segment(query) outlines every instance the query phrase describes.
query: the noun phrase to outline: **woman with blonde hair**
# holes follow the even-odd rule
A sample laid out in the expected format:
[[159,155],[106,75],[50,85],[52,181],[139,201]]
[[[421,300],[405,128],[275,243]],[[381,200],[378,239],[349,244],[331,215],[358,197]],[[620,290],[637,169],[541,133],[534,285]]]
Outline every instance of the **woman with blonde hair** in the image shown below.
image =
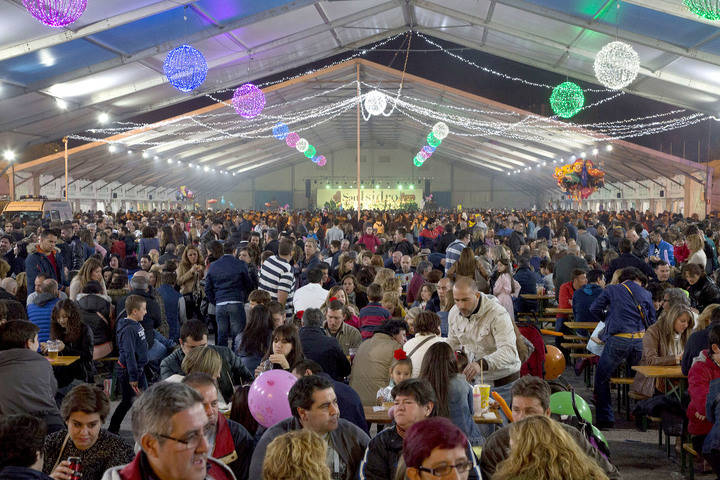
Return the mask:
[[710,325],[712,318],[713,311],[720,307],[720,304],[714,303],[709,305],[700,313],[695,322],[695,331],[705,330]]
[[540,415],[533,415],[510,425],[510,442],[511,448],[509,456],[499,464],[492,480],[518,480],[522,479],[545,480],[608,480],[607,476],[594,460],[586,454],[560,424],[548,417]]
[[207,374],[215,379],[219,378],[222,368],[222,359],[219,353],[213,347],[207,346],[195,347],[186,355],[181,364],[182,371],[187,375],[198,372]]
[[400,301],[400,295],[396,292],[384,292],[381,301],[381,305],[389,311],[391,315],[391,318],[395,318],[402,319],[405,317],[406,313]]
[[[643,353],[639,365],[679,365],[688,339],[694,328],[694,316],[691,308],[683,304],[675,304],[662,314],[655,324],[648,327],[643,338]],[[656,383],[655,379],[646,377],[637,372],[631,390],[643,396],[650,397],[655,394],[656,385],[663,389],[664,383]]]
[[705,243],[703,237],[699,234],[692,234],[687,237],[687,243],[690,253],[687,262],[689,264],[699,264],[704,270],[707,262],[707,257],[704,251],[704,245]]
[[398,277],[394,276],[387,279],[381,284],[383,288],[383,292],[391,292],[398,293],[398,295],[402,295],[402,282]]
[[200,282],[204,274],[204,266],[203,259],[198,248],[191,244],[184,249],[176,271],[177,277],[177,284],[185,302],[186,318],[201,318],[200,309],[200,304],[203,292],[201,287]]
[[22,305],[26,305],[27,295],[28,295],[27,290],[27,276],[26,272],[21,272],[17,274],[15,279],[18,285],[18,287],[15,295],[18,300]]
[[[387,280],[391,278],[395,278],[395,272],[388,268],[381,267],[377,269],[374,279],[372,283],[375,283],[383,287],[384,287],[385,282]],[[385,289],[383,288],[383,292]]]
[[302,429],[283,434],[277,437],[268,444],[263,464],[262,475],[262,480],[331,480],[330,470],[326,463],[327,449],[325,441],[315,433],[306,429]]
[[76,301],[78,296],[90,281],[97,281],[102,287],[102,294],[108,301],[109,299],[102,273],[102,263],[94,257],[89,257],[83,264],[78,273],[73,279],[70,284],[69,291],[69,298],[74,301]]

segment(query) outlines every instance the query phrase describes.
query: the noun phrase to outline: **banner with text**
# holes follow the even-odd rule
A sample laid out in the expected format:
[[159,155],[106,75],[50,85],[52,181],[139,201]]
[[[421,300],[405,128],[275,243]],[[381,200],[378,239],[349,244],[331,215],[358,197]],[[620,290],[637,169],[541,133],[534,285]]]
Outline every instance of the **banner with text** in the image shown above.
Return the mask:
[[[422,191],[391,189],[360,189],[361,203],[361,209],[378,210],[386,210],[407,208],[412,205],[417,207],[422,208]],[[358,189],[323,189],[321,188],[317,190],[317,206],[321,208],[325,207],[327,203],[343,209],[355,209],[357,206],[357,201]]]

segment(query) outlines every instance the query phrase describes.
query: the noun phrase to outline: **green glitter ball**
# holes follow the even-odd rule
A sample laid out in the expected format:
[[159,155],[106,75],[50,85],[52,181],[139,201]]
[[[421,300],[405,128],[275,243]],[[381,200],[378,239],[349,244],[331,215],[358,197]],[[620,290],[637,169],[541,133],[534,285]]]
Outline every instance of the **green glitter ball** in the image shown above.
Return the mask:
[[417,155],[416,155],[413,160],[413,162],[416,167],[420,167],[423,165],[424,161],[422,158]]
[[720,20],[720,0],[684,0],[683,3],[691,12],[698,16],[707,20],[715,21]]
[[308,158],[312,159],[316,154],[316,149],[313,145],[309,145],[307,149],[304,153],[304,155]]
[[428,134],[427,138],[427,142],[430,146],[434,147],[438,147],[442,142],[442,140],[438,139],[432,132]]
[[550,103],[555,114],[562,118],[570,118],[580,112],[584,104],[585,98],[582,90],[577,84],[570,82],[565,82],[555,87],[550,98]]

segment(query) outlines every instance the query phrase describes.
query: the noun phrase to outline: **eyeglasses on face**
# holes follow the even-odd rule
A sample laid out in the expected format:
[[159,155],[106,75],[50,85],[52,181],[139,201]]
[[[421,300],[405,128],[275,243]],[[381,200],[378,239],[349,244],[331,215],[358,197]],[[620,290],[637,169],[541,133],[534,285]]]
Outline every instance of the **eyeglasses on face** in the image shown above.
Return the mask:
[[168,435],[160,434],[153,434],[157,437],[173,441],[184,445],[183,449],[194,450],[200,445],[202,436],[209,442],[215,437],[215,425],[208,423],[200,430],[190,432],[183,438],[176,438]]
[[465,473],[469,471],[472,467],[472,463],[468,461],[461,461],[454,465],[441,465],[434,468],[427,468],[420,466],[416,468],[421,472],[425,472],[429,473],[434,476],[439,477],[447,476],[451,473],[454,468],[459,473]]

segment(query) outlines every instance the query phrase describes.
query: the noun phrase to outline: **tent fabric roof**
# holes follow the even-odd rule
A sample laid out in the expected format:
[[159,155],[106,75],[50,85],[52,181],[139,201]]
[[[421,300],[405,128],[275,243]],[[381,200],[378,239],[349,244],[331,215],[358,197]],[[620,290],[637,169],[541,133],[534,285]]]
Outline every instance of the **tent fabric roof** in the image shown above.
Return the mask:
[[[262,114],[250,121],[239,117],[229,102],[221,102],[154,124],[108,136],[98,133],[96,141],[69,150],[73,178],[156,186],[171,185],[192,176],[196,191],[208,191],[225,182],[233,184],[233,175],[253,176],[308,160],[301,153],[272,137],[272,126],[281,119],[332,161],[332,152],[344,148],[355,148],[357,139],[357,112],[358,78],[362,97],[372,88],[379,88],[392,97],[402,83],[401,99],[418,99],[447,106],[448,114],[460,109],[473,110],[475,119],[490,124],[498,122],[507,129],[532,119],[537,132],[527,139],[515,139],[499,135],[487,138],[465,136],[471,131],[451,125],[451,133],[436,151],[432,158],[479,168],[495,175],[530,169],[503,179],[541,190],[551,186],[554,161],[561,163],[585,151],[589,157],[593,148],[602,148],[600,157],[610,182],[626,182],[664,176],[671,178],[683,172],[702,182],[706,166],[623,141],[608,141],[594,132],[577,128],[413,75],[362,59],[354,59],[264,89],[268,105]],[[400,102],[392,114],[359,121],[362,144],[399,147],[413,153],[421,148],[435,120],[416,116],[406,111]],[[40,172],[58,177],[64,174],[64,165],[59,154],[18,165],[16,171]],[[329,112],[313,120],[314,112]],[[125,168],[116,169],[120,157]],[[604,149],[609,143],[614,148],[609,152]],[[413,161],[410,153],[405,161]]]
[[[97,127],[97,113],[108,112],[113,120],[124,119],[320,60],[412,29],[423,34],[589,82],[595,82],[591,61],[602,45],[617,38],[629,43],[639,52],[642,66],[639,78],[625,91],[706,113],[720,111],[720,33],[715,25],[689,13],[675,0],[625,0],[617,10],[615,0],[277,0],[225,2],[214,0],[125,0],[92,0],[80,20],[66,29],[49,29],[32,18],[18,0],[0,0],[0,147],[17,149]],[[175,157],[232,170],[257,173],[242,161],[241,152],[253,156],[256,165],[274,167],[293,161],[276,152],[272,139],[230,139],[207,148],[172,147],[169,151]],[[493,136],[478,142],[457,141],[457,148],[442,148],[450,160],[504,168],[493,162],[527,150],[534,159],[550,158],[535,150],[562,155],[591,142],[589,135],[566,131],[552,134],[568,137],[562,147],[541,142],[531,146],[502,142]],[[171,88],[161,71],[166,52],[182,43],[190,43],[206,55],[210,69],[205,85],[188,95]],[[620,181],[648,176],[677,174],[653,163],[663,157],[671,166],[695,171],[704,168],[660,153],[620,142],[612,155],[618,159],[611,175]],[[173,177],[152,175],[152,167],[141,161],[132,170],[114,172],[107,156],[94,151],[87,160],[73,154],[73,175],[100,178],[173,183]],[[387,120],[376,119],[362,126],[363,138],[376,143],[421,140],[426,131],[410,118],[394,116]],[[307,96],[310,92],[353,81],[353,73],[341,68],[328,76],[290,85],[269,94],[269,104]],[[325,151],[354,145],[354,112],[311,132]],[[417,81],[406,84],[415,97],[451,91]],[[383,69],[362,63],[361,81],[371,83],[386,75],[398,79]],[[441,102],[462,104],[461,94],[446,93]],[[56,173],[51,164],[38,168],[29,165],[25,168]],[[67,111],[57,108],[56,97],[68,103]],[[161,130],[147,135],[162,141]],[[628,166],[625,160],[637,156],[637,163]],[[109,170],[108,177],[96,175]]]

